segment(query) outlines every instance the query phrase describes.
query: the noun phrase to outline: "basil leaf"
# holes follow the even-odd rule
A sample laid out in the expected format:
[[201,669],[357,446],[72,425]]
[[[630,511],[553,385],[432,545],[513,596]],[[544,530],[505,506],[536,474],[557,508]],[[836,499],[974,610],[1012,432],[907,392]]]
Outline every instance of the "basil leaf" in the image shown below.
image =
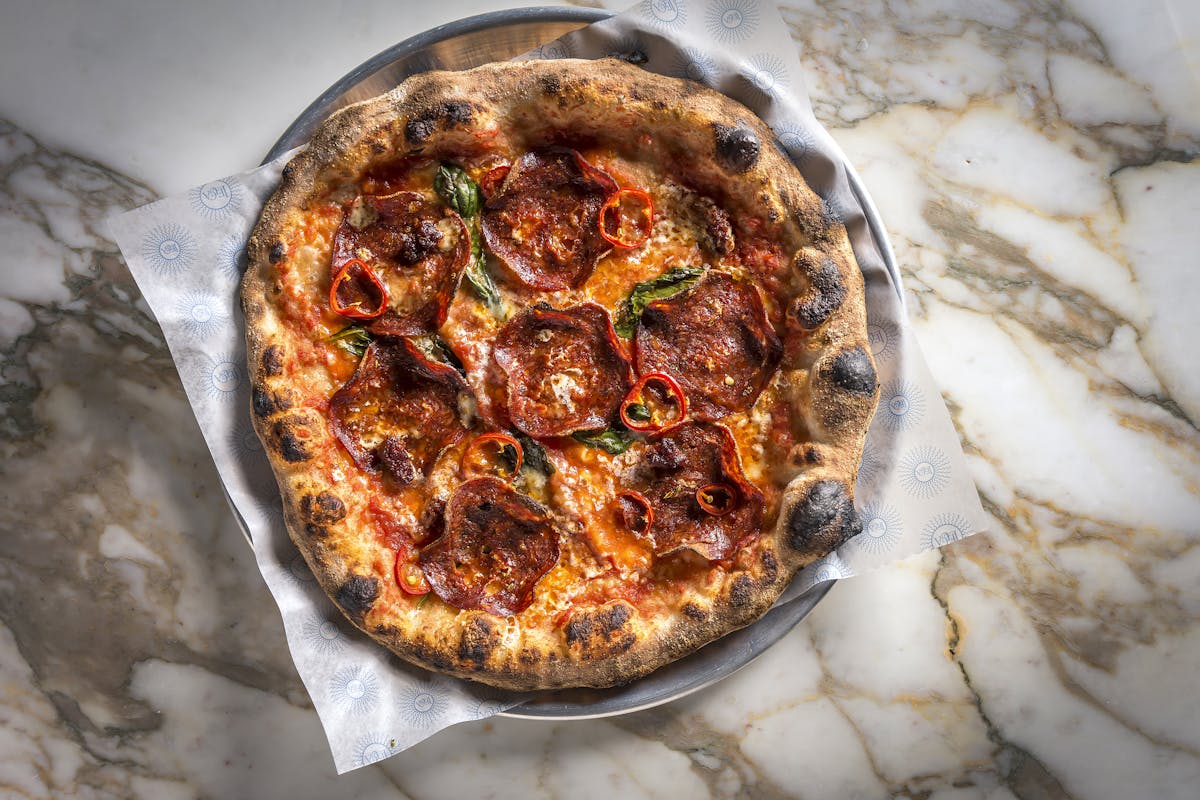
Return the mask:
[[483,203],[481,188],[458,166],[442,164],[434,180],[435,191],[445,203],[462,217],[469,230],[471,242],[471,258],[463,274],[481,300],[495,313],[501,312],[501,296],[487,268],[480,225],[479,213]]
[[545,450],[540,443],[520,430],[514,429],[509,432],[522,445],[524,466],[548,476],[553,475],[556,471]]
[[[504,465],[510,472],[515,473],[517,465],[517,451],[515,447],[509,444],[502,444],[499,455]],[[522,451],[525,449],[522,445]]]
[[633,439],[628,430],[622,426],[618,427],[614,426],[602,431],[578,432],[572,435],[575,440],[587,446],[602,449],[611,454],[617,455],[625,452],[633,444]]
[[477,223],[468,223],[471,230],[472,257],[464,272],[464,276],[481,300],[494,312],[498,313],[501,309],[501,296],[486,266],[486,260],[483,250],[482,240]]
[[442,338],[435,333],[409,337],[409,338],[421,353],[429,360],[451,366],[462,375],[466,375],[465,368],[458,356]]
[[652,418],[651,410],[646,405],[639,403],[633,403],[626,407],[625,412],[629,419],[641,422],[648,421]]
[[444,202],[465,219],[476,216],[482,203],[482,196],[480,188],[462,168],[451,165],[441,165],[434,181],[434,189]]
[[614,327],[617,334],[628,339],[634,335],[639,318],[646,307],[652,301],[669,297],[694,285],[706,269],[702,266],[686,266],[674,268],[655,278],[636,284],[627,299],[619,307]]
[[367,330],[358,326],[348,326],[328,337],[325,341],[336,344],[354,356],[361,358],[372,341],[372,336]]

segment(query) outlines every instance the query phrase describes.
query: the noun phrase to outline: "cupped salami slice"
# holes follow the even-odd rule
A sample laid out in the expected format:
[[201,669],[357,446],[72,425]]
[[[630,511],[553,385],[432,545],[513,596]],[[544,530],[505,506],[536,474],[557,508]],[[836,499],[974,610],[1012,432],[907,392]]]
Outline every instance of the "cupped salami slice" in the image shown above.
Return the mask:
[[772,377],[782,352],[781,344],[767,316],[758,289],[723,272],[711,270],[692,288],[671,297],[648,303],[639,320],[636,333],[636,364],[639,374],[662,372],[675,378],[688,396],[694,419],[713,420],[751,407]]
[[482,226],[487,246],[520,282],[535,289],[556,290],[579,286],[591,275],[599,258],[611,249],[611,245],[599,232],[599,212],[606,200],[619,187],[610,176],[590,164],[574,149],[551,147],[527,153],[514,163],[499,191],[488,200],[482,215]]
[[[764,493],[745,479],[735,441],[730,432],[721,424],[688,422],[674,427],[651,439],[635,471],[636,478],[653,511],[653,521],[648,532],[656,555],[665,555],[687,547],[711,560],[726,559],[735,552],[738,542],[761,527],[765,505]],[[724,493],[718,509],[697,495],[707,487],[715,494]]]
[[563,436],[579,430],[592,430],[606,427],[632,384],[630,363],[618,342],[609,313],[599,305],[586,303],[559,310],[546,306],[530,308],[515,317],[497,334],[493,357],[507,375],[507,398],[509,414],[517,427],[532,436]]
[[460,374],[450,366],[429,361],[409,339],[386,337],[376,340],[367,348],[354,375],[330,400],[330,425],[334,434],[361,468],[371,474],[386,474],[402,484],[408,484],[426,475],[440,451],[464,437],[467,429],[461,418],[461,409],[470,391]]
[[470,236],[462,219],[420,193],[401,191],[386,196],[368,195],[358,198],[335,232],[332,252],[331,275],[353,259],[360,259],[388,286],[389,309],[367,327],[380,335],[414,335],[435,330],[445,321],[446,312],[470,255]]
[[486,477],[465,482],[453,493],[445,512],[445,533],[420,552],[420,565],[431,588],[446,603],[459,609],[480,609],[502,616],[515,615],[532,604],[535,585],[557,562],[559,555],[558,531],[548,510],[499,479]]

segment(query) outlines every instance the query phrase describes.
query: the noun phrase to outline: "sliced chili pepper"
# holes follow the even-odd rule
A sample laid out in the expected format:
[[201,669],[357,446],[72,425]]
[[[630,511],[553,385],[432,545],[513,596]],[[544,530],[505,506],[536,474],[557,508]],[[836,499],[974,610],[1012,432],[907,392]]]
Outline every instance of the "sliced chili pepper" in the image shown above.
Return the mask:
[[648,241],[653,226],[654,216],[653,202],[649,194],[639,189],[619,189],[610,196],[600,210],[599,219],[599,230],[604,239],[616,246],[630,248],[642,246]]
[[485,198],[491,198],[497,191],[511,169],[510,165],[501,165],[491,169],[481,177],[479,184]]
[[[633,386],[622,402],[619,411],[621,422],[631,430],[639,432],[650,432],[662,430],[683,420],[688,414],[688,402],[687,397],[675,379],[663,373],[649,373],[641,377]],[[674,406],[678,412],[672,417],[666,417],[665,406]]]
[[387,309],[388,297],[385,285],[364,262],[356,258],[348,261],[337,271],[331,282],[329,298],[331,309],[337,314],[354,319],[370,320],[382,316]]
[[723,516],[734,510],[737,505],[737,490],[729,484],[723,483],[713,483],[702,487],[696,491],[695,495],[697,502],[703,511],[713,516]]
[[409,558],[407,553],[398,552],[394,570],[396,582],[405,593],[412,595],[424,595],[430,593],[430,587],[417,561]]
[[635,534],[641,536],[647,535],[652,527],[654,519],[654,514],[652,506],[646,496],[639,492],[630,490],[619,493],[616,498],[621,520],[625,527]]
[[506,433],[492,432],[480,436],[473,440],[464,453],[461,463],[461,470],[468,475],[494,475],[508,481],[518,474],[523,464],[523,448],[516,438]]

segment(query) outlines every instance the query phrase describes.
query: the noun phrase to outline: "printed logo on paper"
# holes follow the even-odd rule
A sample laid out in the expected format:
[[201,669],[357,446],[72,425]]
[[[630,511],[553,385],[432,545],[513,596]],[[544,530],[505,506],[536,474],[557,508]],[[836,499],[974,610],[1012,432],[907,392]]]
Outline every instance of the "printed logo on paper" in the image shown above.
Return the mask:
[[380,761],[392,755],[395,751],[395,741],[382,734],[375,733],[363,736],[356,742],[353,752],[353,762],[358,767],[363,767]]
[[185,293],[178,298],[175,308],[180,326],[186,335],[194,341],[201,342],[219,333],[226,323],[226,319],[211,296],[195,291]]
[[790,159],[799,164],[804,163],[813,153],[815,149],[815,140],[811,133],[802,128],[790,127],[783,127],[778,130],[777,137],[781,146]]
[[[302,638],[313,650],[323,655],[330,656],[340,654],[346,646],[346,639],[339,625],[334,621],[319,615],[315,615],[305,620],[302,629]],[[308,582],[315,580],[310,571]]]
[[786,88],[789,83],[788,71],[782,59],[770,53],[753,55],[747,62],[749,73],[748,77],[756,89],[769,96],[773,97]]
[[759,12],[757,0],[716,0],[709,5],[705,18],[707,31],[716,40],[726,44],[742,42],[752,36],[757,28],[759,19]]
[[874,482],[881,472],[883,465],[883,460],[879,453],[877,446],[868,440],[864,445],[863,452],[857,479],[860,484],[869,484]]
[[657,27],[669,29],[678,29],[686,23],[687,17],[687,4],[681,0],[643,0],[640,10],[642,17]]
[[331,699],[345,710],[355,715],[362,715],[371,712],[378,704],[380,694],[378,681],[373,673],[365,667],[357,666],[348,666],[338,670],[330,680],[329,691]]
[[950,461],[942,451],[932,446],[919,446],[907,452],[900,461],[898,471],[901,484],[909,494],[922,499],[928,499],[940,493],[950,482]]
[[239,280],[243,273],[245,254],[243,243],[238,237],[228,237],[222,243],[219,249],[217,257],[218,264],[222,273],[233,280]]
[[863,525],[863,530],[854,540],[857,546],[872,553],[882,553],[893,549],[903,534],[901,517],[896,509],[879,501],[867,503],[860,513],[860,519]]
[[694,48],[685,48],[677,54],[674,73],[678,76],[702,84],[712,86],[715,82],[718,70],[716,62],[702,51]]
[[161,276],[167,277],[177,275],[191,266],[197,255],[198,247],[194,238],[186,228],[176,223],[167,223],[153,228],[143,237],[141,252],[143,259]]
[[910,430],[920,422],[924,415],[926,405],[923,392],[914,384],[901,378],[884,386],[881,392],[878,415],[884,426],[894,432]]
[[212,181],[189,191],[189,198],[193,209],[204,218],[212,220],[219,219],[230,215],[237,211],[240,204],[242,190],[239,183],[233,178],[227,178]]
[[970,524],[966,518],[959,514],[953,513],[943,513],[933,518],[925,527],[922,532],[922,544],[925,549],[939,548],[964,538],[971,533]]
[[226,401],[231,400],[243,385],[244,381],[244,375],[240,363],[231,357],[226,356],[212,359],[205,373],[206,385],[209,395],[215,399]]
[[885,318],[868,316],[867,323],[867,329],[869,344],[873,356],[877,361],[889,358],[898,350],[899,331],[893,322]]
[[407,687],[400,692],[397,702],[397,710],[406,723],[413,728],[424,729],[435,726],[447,711],[449,705],[444,688],[430,682],[421,681]]

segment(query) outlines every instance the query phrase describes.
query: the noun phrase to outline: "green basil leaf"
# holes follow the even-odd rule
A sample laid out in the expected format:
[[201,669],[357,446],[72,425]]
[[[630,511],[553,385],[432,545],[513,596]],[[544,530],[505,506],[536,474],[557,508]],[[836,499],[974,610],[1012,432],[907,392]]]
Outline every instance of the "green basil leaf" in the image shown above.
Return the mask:
[[502,309],[501,296],[486,265],[486,259],[483,252],[482,241],[477,228],[477,224],[470,224],[472,243],[472,257],[464,272],[464,276],[479,298],[494,312],[498,312]]
[[348,326],[328,337],[325,341],[336,344],[354,356],[361,358],[372,341],[372,336],[367,330],[358,326]]
[[435,178],[434,183],[435,191],[447,205],[466,219],[477,215],[482,204],[482,195],[479,187],[464,170],[456,166],[442,164]]
[[652,301],[669,297],[693,286],[706,269],[700,266],[686,266],[674,268],[655,278],[636,284],[628,297],[618,309],[615,331],[624,338],[630,338],[634,335],[639,318],[646,307]]
[[628,430],[622,426],[615,426],[602,431],[578,432],[572,435],[575,440],[586,446],[602,449],[611,454],[618,455],[624,453],[634,441]]
[[443,339],[435,333],[409,337],[409,338],[425,357],[432,361],[450,366],[464,376],[466,375],[465,367],[457,355]]
[[548,476],[553,475],[556,471],[545,450],[540,443],[520,430],[513,429],[509,432],[522,445],[524,466]]
[[652,416],[650,409],[646,405],[639,403],[632,403],[624,409],[629,419],[642,422],[651,420]]
[[461,216],[469,229],[471,242],[471,258],[464,272],[464,276],[477,295],[497,315],[502,309],[501,296],[488,270],[484,250],[479,215],[483,202],[481,189],[462,168],[453,165],[441,164],[434,181],[435,192],[447,205]]

